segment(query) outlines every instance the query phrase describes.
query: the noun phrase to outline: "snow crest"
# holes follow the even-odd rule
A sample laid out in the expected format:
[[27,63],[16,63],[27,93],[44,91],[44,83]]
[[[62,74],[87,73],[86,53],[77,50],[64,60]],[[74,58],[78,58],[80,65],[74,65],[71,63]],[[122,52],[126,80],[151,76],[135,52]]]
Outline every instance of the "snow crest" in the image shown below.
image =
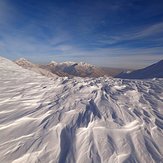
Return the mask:
[[127,80],[108,78],[77,78],[70,79],[66,77],[59,77],[52,79],[47,78],[38,74],[20,67],[8,60],[0,57],[0,157],[0,162],[7,163],[34,163],[38,162],[45,163],[99,163],[121,163],[142,162],[146,163],[159,162],[163,162],[163,99],[163,79],[147,80]]

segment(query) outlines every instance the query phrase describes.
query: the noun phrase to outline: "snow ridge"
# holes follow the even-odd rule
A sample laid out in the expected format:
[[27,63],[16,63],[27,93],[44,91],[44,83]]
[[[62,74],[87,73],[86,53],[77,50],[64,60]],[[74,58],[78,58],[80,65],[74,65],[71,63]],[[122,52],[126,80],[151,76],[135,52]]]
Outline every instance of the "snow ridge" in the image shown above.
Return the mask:
[[27,60],[23,58],[18,59],[20,60],[15,61],[16,64],[24,68],[32,71],[47,77],[56,77],[57,75],[52,73],[52,72],[49,71],[40,67],[39,66],[39,65],[34,64]]
[[123,72],[116,76],[117,78],[130,79],[146,79],[159,78],[163,78],[163,60],[162,60],[158,62],[142,69],[136,70],[128,73],[129,72],[124,73],[126,72]]

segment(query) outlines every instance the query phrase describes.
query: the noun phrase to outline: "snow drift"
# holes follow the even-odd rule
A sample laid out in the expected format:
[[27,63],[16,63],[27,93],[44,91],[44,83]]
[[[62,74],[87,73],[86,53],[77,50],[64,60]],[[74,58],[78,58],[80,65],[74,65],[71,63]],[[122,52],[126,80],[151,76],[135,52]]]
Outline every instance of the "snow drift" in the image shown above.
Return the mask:
[[163,79],[143,80],[127,80],[108,78],[97,78],[93,79],[89,78],[78,78],[70,79],[66,77],[60,77],[48,78],[31,71],[22,68],[7,59],[0,58],[0,157],[0,162],[5,163],[34,163],[38,162],[45,163],[119,163],[141,163],[163,162]]

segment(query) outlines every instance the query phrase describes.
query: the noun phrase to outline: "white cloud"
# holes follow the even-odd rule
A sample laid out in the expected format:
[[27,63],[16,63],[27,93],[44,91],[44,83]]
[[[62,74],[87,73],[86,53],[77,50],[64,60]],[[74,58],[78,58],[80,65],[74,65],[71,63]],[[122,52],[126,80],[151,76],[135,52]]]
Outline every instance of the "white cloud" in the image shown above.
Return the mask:
[[99,39],[99,43],[109,44],[113,44],[123,41],[135,40],[148,38],[148,40],[151,36],[152,40],[153,41],[157,41],[158,37],[156,38],[153,37],[159,34],[163,34],[163,22],[159,22],[161,23],[154,24],[149,26],[143,27],[140,29],[138,30],[136,27],[135,29],[130,31],[127,33],[116,35],[106,36],[108,35],[103,36]]
[[163,48],[159,47],[149,48],[137,48],[133,49],[127,48],[100,48],[93,50],[86,50],[78,48],[75,46],[64,43],[63,44],[61,43],[55,46],[51,44],[45,43],[38,40],[36,40],[30,36],[25,38],[20,36],[18,37],[8,36],[2,41],[0,41],[0,55],[13,59],[15,59],[21,57],[26,57],[29,59],[33,60],[35,62],[47,62],[51,60],[62,61],[70,60],[75,61],[82,61],[90,63],[101,66],[115,67],[132,68],[137,68],[144,67],[153,63],[159,60],[163,59]]

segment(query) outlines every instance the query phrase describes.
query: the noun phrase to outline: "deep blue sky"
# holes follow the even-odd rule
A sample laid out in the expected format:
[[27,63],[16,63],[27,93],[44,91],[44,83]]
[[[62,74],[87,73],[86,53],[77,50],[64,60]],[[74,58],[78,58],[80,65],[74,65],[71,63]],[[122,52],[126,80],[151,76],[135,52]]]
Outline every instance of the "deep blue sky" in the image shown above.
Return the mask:
[[122,67],[137,68],[146,66],[163,58],[163,0],[0,0],[0,55],[12,59],[16,59],[22,57],[32,60],[34,62],[38,62],[45,63],[51,60],[60,61],[83,61],[97,65],[112,67]]

